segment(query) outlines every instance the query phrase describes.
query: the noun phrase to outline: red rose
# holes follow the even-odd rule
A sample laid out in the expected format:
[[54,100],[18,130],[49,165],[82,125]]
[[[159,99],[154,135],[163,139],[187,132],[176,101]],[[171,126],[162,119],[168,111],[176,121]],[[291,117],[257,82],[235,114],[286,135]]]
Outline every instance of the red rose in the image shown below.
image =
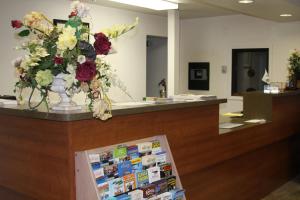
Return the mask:
[[59,65],[63,64],[64,60],[62,57],[57,57],[57,55],[54,59],[54,63],[58,65]]
[[12,19],[11,24],[12,27],[17,29],[22,27],[23,25],[23,23],[19,20],[13,20]]
[[76,16],[77,16],[77,12],[76,11],[72,11],[70,15],[69,14],[69,18]]
[[76,71],[76,79],[80,81],[86,82],[91,80],[95,77],[96,73],[96,66],[95,62],[88,60],[86,62],[82,64],[78,64]]
[[107,36],[102,33],[98,33],[94,35],[95,39],[94,46],[95,49],[97,54],[100,55],[107,55],[109,52],[111,48],[111,43],[108,38]]

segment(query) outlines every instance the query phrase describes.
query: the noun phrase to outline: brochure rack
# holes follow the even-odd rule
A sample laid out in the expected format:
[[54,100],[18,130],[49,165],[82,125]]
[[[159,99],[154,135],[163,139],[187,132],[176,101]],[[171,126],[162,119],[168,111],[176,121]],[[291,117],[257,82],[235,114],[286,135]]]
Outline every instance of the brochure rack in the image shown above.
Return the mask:
[[[176,190],[183,192],[182,187],[175,164],[167,139],[165,135],[161,135],[153,137],[139,140],[131,141],[125,143],[102,147],[85,151],[80,152],[76,152],[75,156],[76,184],[76,200],[98,200],[103,199],[102,194],[99,190],[99,184],[96,177],[91,158],[92,155],[100,155],[104,152],[111,152],[115,149],[121,147],[125,147],[134,146],[138,144],[148,143],[155,141],[159,141],[160,145],[161,151],[165,152],[166,163],[171,164],[172,170],[172,177],[176,176]],[[171,199],[186,199],[183,194],[182,197],[176,198],[165,198],[166,200]],[[117,196],[107,199],[124,199]],[[150,198],[142,198],[145,199],[165,199],[163,198],[157,198],[154,197]],[[138,191],[139,189],[137,184]]]

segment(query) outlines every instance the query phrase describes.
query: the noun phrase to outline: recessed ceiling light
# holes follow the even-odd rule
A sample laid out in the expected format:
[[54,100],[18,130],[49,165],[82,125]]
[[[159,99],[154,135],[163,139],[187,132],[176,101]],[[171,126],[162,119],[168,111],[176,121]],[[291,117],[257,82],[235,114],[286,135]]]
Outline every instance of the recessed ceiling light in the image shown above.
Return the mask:
[[155,10],[167,10],[178,9],[178,4],[176,3],[170,2],[166,0],[130,0],[109,0],[111,1],[120,3],[130,5],[147,8]]
[[289,14],[285,13],[287,14],[282,14],[279,16],[284,17],[291,17],[292,15],[293,14]]
[[239,0],[238,2],[242,4],[249,4],[254,3],[254,0]]

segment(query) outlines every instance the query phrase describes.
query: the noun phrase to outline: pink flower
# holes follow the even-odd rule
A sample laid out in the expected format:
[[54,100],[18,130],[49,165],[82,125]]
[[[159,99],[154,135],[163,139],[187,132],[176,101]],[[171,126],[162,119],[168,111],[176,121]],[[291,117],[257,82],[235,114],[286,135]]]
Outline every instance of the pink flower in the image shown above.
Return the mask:
[[63,64],[64,60],[62,57],[57,57],[57,55],[54,59],[54,63],[58,65],[59,65]]
[[96,73],[96,66],[95,62],[88,60],[86,62],[82,64],[78,64],[76,71],[76,79],[80,81],[86,82],[91,80],[95,77]]
[[19,20],[13,20],[12,19],[11,24],[12,27],[17,29],[22,27],[23,25],[23,23]]
[[94,35],[95,38],[94,47],[96,51],[97,55],[107,55],[109,52],[111,48],[111,43],[106,35],[102,33],[98,33]]

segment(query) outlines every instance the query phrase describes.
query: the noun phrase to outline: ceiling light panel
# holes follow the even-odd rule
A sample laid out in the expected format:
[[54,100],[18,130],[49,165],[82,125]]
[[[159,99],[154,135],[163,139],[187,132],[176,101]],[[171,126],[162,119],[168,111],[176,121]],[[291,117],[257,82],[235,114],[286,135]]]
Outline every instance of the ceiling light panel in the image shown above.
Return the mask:
[[291,17],[292,15],[293,14],[289,14],[285,13],[287,14],[282,14],[279,16],[284,17]]
[[249,4],[254,3],[254,0],[239,0],[238,3],[243,4]]
[[156,10],[167,10],[178,9],[178,4],[176,3],[171,2],[162,0],[109,0],[111,1],[120,3],[129,5],[141,7]]

